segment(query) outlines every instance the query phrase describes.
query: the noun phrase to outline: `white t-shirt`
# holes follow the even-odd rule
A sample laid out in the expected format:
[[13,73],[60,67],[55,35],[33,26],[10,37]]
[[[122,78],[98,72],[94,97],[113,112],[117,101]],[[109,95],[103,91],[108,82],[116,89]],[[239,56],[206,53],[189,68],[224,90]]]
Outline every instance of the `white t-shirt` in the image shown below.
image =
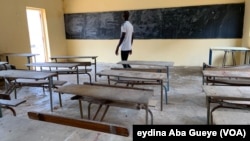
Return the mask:
[[126,21],[122,24],[121,29],[121,33],[123,32],[127,33],[125,35],[125,37],[120,47],[121,47],[121,50],[124,51],[130,50],[132,49],[132,45],[131,43],[133,31],[133,25],[128,21]]

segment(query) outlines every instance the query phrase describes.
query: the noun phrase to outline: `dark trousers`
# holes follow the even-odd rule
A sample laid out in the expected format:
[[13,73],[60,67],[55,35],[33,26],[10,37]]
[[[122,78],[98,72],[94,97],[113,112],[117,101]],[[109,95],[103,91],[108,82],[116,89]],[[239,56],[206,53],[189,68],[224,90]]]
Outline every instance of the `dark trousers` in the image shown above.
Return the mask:
[[[127,61],[129,54],[131,51],[130,50],[128,51],[121,51],[121,60],[123,61]],[[123,64],[123,68],[130,68],[132,67],[128,64]]]

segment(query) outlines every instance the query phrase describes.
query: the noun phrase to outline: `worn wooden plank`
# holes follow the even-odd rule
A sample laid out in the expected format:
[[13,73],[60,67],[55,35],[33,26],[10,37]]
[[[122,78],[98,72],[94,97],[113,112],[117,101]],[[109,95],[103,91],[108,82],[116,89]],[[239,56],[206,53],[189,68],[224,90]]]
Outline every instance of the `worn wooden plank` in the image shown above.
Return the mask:
[[213,120],[213,124],[220,125],[218,124],[223,125],[250,125],[250,112],[245,110],[226,109],[224,110],[217,110],[213,112],[212,116]]
[[3,70],[1,71],[0,72],[0,76],[6,78],[12,78],[17,79],[15,78],[31,79],[45,79],[52,76],[56,76],[57,75],[56,73],[42,72],[27,70]]
[[135,65],[139,65],[154,66],[159,66],[166,67],[170,67],[174,65],[174,62],[170,61],[144,61],[134,60],[131,60],[127,61],[121,61],[116,64],[126,64]]
[[66,63],[52,62],[35,62],[37,63],[32,63],[26,64],[26,66],[33,67],[75,67],[79,65],[79,63]]
[[38,120],[55,123],[65,125],[81,128],[97,131],[113,134],[124,136],[129,136],[129,132],[127,128],[125,127],[119,126],[117,125],[94,121],[80,119],[76,119],[67,117],[63,117],[61,116],[48,114],[44,113],[34,112],[28,112],[28,114],[29,118],[33,119]]
[[58,124],[36,120],[28,119],[30,118],[15,117],[11,115],[7,115],[2,118],[0,118],[0,129],[1,141],[105,141],[103,140],[112,141],[131,141],[133,137],[129,136],[129,137],[112,134],[91,130],[75,127]]
[[132,71],[136,71],[151,72],[166,73],[167,73],[167,72],[166,68],[123,68],[113,67],[115,68],[111,68],[111,70],[121,70]]
[[150,72],[145,72],[133,71],[117,70],[103,70],[99,72],[98,71],[97,75],[104,76],[115,76],[131,78],[141,79],[156,80],[162,80],[166,79],[166,74],[162,73]]
[[59,88],[53,91],[58,92],[65,93],[83,96],[88,97],[92,97],[98,99],[108,100],[113,101],[124,102],[133,103],[148,104],[148,102],[149,98],[153,95],[153,91],[151,90],[130,89],[127,87],[122,88],[120,87],[111,87],[92,85],[85,85],[69,84],[71,85],[66,85]]
[[250,91],[249,87],[245,86],[214,86],[210,86],[207,85],[203,86],[203,89],[206,95],[206,96],[211,97],[214,99],[229,100],[238,100],[249,101],[250,99]]
[[203,75],[203,76],[210,77],[229,77],[233,78],[231,77],[242,78],[250,78],[250,69],[206,69],[202,71]]

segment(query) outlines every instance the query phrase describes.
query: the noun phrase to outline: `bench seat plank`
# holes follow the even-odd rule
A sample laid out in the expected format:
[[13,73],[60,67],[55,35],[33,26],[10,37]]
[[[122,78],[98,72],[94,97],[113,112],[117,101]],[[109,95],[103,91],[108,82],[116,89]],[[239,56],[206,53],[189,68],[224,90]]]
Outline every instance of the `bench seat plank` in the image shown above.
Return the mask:
[[[41,80],[27,79],[17,79],[11,82],[14,83],[21,85],[41,85],[43,86],[48,84],[50,82],[47,80]],[[54,87],[57,86],[61,86],[67,83],[67,81],[53,80],[53,83]]]
[[26,102],[26,100],[22,99],[14,99],[10,100],[0,99],[0,105],[3,109],[4,108],[11,110],[14,116],[16,116],[16,112],[14,108],[11,107],[15,107],[21,104]]
[[166,68],[122,68],[114,67],[110,69],[113,70],[122,70],[133,71],[137,71],[152,72],[167,73],[167,72]]
[[250,125],[250,112],[245,110],[241,110],[237,109],[238,110],[232,109],[228,110],[217,110],[213,112],[212,116],[213,122],[212,120],[213,124],[220,125],[218,124],[223,125],[241,125],[239,124],[244,125]]
[[63,117],[61,116],[48,114],[44,113],[32,112],[28,112],[28,115],[30,119],[38,120],[55,123],[65,125],[81,128],[97,131],[113,134],[124,136],[129,136],[129,132],[127,128],[122,126],[120,126],[113,124],[104,123],[93,121],[80,119],[76,119],[67,117]]
[[26,100],[20,99],[16,99],[8,100],[0,99],[0,104],[3,105],[15,107],[25,102],[26,102]]
[[93,98],[109,100],[125,102],[134,103],[148,104],[148,102],[149,98],[153,95],[153,91],[144,89],[146,90],[129,89],[128,87],[124,88],[120,88],[100,86],[89,85],[85,85],[69,84],[71,85],[66,85],[61,87],[54,91],[58,92],[72,94],[89,97],[93,97]]

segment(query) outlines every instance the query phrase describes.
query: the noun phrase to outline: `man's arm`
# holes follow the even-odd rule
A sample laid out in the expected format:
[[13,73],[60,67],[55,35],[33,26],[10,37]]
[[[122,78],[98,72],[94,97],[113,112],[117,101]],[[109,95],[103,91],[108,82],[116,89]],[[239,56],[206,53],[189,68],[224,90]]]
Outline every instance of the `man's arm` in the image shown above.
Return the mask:
[[[131,45],[133,45],[134,35],[134,33],[132,33]],[[131,55],[132,53],[132,48],[129,54]]]
[[118,55],[119,53],[118,52],[119,48],[125,37],[125,34],[127,33],[123,32],[122,33],[122,34],[118,44],[116,48],[115,54]]
[[133,45],[134,35],[134,33],[132,33],[131,45]]

